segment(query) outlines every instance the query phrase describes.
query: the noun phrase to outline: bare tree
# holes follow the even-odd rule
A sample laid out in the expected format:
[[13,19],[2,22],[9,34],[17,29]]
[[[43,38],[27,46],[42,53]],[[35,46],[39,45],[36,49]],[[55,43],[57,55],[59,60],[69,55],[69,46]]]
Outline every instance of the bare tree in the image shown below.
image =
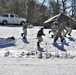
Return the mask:
[[66,13],[66,0],[62,0],[63,12],[64,13]]
[[49,0],[49,3],[50,7],[49,5],[50,11],[53,15],[56,15],[60,13],[61,9],[60,10],[60,5],[59,0],[55,1],[56,0]]

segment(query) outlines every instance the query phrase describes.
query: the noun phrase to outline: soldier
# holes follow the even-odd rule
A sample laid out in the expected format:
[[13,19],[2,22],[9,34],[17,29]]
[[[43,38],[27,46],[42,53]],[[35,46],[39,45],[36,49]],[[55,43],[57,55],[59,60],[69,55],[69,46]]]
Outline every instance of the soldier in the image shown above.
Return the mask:
[[42,35],[45,36],[45,34],[43,32],[43,28],[42,28],[38,31],[37,36],[38,42],[37,43],[37,47],[40,47],[40,44],[43,40]]
[[26,22],[23,26],[23,33],[21,33],[21,36],[25,39],[26,39],[27,33],[27,29],[29,22],[27,20]]
[[72,27],[68,22],[66,28],[65,26],[66,31],[65,36],[66,37],[67,33],[70,37],[71,36],[72,28]]
[[62,43],[64,39],[65,40],[62,34],[65,28],[65,26],[61,24],[57,26],[59,27],[58,28],[55,39],[54,40],[55,43],[59,37],[60,38]]
[[51,31],[48,31],[50,32],[48,33],[53,32],[52,38],[55,38],[58,28],[58,22],[56,21],[55,23],[54,21],[51,27]]

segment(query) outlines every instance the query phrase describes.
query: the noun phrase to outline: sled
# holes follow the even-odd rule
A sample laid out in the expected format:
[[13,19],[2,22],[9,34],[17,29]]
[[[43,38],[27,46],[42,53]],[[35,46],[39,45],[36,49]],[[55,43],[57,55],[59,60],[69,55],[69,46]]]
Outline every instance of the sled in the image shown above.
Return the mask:
[[13,44],[15,43],[15,38],[13,37],[10,37],[6,38],[0,38],[0,46],[4,45]]

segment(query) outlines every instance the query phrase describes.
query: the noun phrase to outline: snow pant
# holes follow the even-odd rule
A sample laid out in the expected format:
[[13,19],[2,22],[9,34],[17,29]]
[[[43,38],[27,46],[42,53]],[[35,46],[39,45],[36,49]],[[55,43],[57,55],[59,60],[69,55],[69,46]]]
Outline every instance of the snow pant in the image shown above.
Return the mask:
[[55,38],[57,33],[58,32],[53,32],[53,38]]
[[66,30],[65,37],[68,33],[70,35],[72,31],[72,30],[73,29],[69,28]]
[[72,30],[73,29],[69,29],[67,33],[70,34],[71,34]]
[[62,43],[64,39],[61,32],[57,32],[56,37],[55,36],[54,42],[56,42],[58,38],[60,38]]
[[23,32],[25,39],[27,35],[27,29],[24,29],[23,27]]
[[68,33],[69,35],[72,31],[72,29],[69,29]]
[[44,40],[43,39],[42,37],[37,37],[39,43],[40,43]]
[[42,37],[37,37],[38,40],[37,45],[39,47],[40,47],[40,43],[44,40],[43,39]]
[[65,37],[66,33],[63,29],[62,34],[62,36]]

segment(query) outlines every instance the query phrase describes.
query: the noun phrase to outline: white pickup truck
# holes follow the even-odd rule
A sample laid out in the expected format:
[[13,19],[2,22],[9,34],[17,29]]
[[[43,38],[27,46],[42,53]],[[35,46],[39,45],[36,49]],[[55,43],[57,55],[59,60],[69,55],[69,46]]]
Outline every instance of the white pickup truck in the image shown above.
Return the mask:
[[11,24],[21,24],[21,25],[25,24],[26,20],[25,18],[22,18],[15,14],[11,13],[5,13],[1,16],[0,17],[0,23],[4,25]]

